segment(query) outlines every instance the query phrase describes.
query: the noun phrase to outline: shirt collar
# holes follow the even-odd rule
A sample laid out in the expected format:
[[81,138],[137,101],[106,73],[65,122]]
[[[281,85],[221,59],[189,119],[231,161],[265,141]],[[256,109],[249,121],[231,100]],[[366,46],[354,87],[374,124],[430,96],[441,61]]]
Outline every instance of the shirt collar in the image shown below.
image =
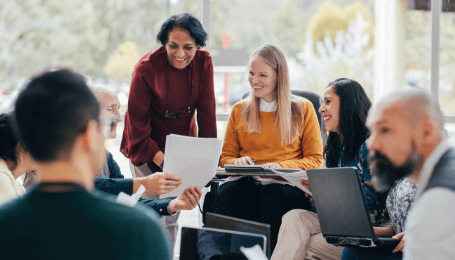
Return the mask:
[[445,140],[440,143],[428,158],[425,162],[420,173],[419,177],[417,193],[416,198],[424,191],[427,186],[430,179],[434,170],[434,168],[441,158],[450,147],[451,147],[447,140]]
[[276,100],[275,100],[270,103],[269,103],[265,101],[261,98],[260,101],[260,111],[263,112],[272,112],[276,111],[277,107],[276,106]]

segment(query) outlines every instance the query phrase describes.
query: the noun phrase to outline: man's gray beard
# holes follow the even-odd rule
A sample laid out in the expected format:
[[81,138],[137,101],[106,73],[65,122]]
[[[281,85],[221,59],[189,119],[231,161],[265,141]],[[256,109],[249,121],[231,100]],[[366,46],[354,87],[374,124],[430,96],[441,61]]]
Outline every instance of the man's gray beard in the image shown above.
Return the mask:
[[376,191],[381,192],[387,192],[399,181],[412,173],[420,161],[421,157],[415,150],[415,147],[413,143],[413,151],[408,159],[404,165],[400,167],[396,167],[387,157],[380,153],[374,152],[369,157],[370,167],[372,175],[372,182]]

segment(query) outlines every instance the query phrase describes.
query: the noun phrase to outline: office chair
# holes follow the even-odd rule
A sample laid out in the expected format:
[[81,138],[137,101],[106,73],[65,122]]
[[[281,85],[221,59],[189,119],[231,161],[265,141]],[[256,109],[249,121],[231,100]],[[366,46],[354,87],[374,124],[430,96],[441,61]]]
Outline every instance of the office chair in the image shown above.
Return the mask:
[[[312,103],[315,110],[320,128],[321,136],[322,140],[322,144],[325,144],[326,134],[324,130],[324,126],[323,117],[318,111],[320,107],[321,107],[323,103],[322,99],[319,95],[315,93],[310,91],[298,90],[291,90],[291,93],[294,95],[306,98]],[[203,222],[205,225],[206,216],[206,212],[212,212],[212,205],[215,198],[220,184],[224,179],[215,177],[207,186],[211,185],[210,186],[210,192],[207,193],[204,200],[203,209],[202,216],[203,214]],[[249,91],[242,96],[243,100],[249,95]]]

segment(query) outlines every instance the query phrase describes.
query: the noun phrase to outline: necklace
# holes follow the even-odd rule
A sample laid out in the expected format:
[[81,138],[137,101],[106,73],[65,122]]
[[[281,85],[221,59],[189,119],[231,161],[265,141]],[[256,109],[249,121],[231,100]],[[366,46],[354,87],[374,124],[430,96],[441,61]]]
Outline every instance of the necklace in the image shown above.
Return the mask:
[[[188,101],[188,108],[184,110],[176,112],[169,112],[166,108],[165,118],[172,119],[183,117],[185,117],[191,114],[190,103],[191,88],[190,79],[190,68],[188,67],[188,89],[187,93]],[[166,84],[168,91],[170,88],[169,69],[169,61],[167,61],[167,67],[166,65],[167,71],[166,80]],[[168,99],[166,94],[166,105]]]

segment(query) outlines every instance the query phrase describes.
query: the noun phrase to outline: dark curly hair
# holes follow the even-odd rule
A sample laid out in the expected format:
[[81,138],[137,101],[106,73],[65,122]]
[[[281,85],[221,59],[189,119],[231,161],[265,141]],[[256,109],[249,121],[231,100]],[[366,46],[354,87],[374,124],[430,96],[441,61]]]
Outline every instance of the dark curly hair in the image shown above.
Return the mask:
[[344,157],[343,159],[352,160],[358,155],[360,148],[370,133],[365,125],[368,112],[371,106],[371,102],[361,85],[354,80],[345,78],[340,78],[328,84],[327,88],[332,87],[336,95],[340,97],[339,121],[338,132],[330,132],[328,136],[324,150],[324,159],[325,157],[327,167],[337,167],[341,150],[343,146],[345,146]]
[[7,114],[0,114],[0,158],[13,164],[13,169],[17,167],[18,160],[17,149],[16,149],[19,143],[19,141],[14,134],[14,132],[10,122],[11,113]]
[[203,28],[199,20],[192,15],[188,13],[180,13],[174,15],[169,18],[163,23],[159,32],[156,38],[157,42],[165,46],[168,41],[169,34],[173,29],[178,28],[189,32],[190,36],[194,39],[199,48],[206,46],[207,34]]

